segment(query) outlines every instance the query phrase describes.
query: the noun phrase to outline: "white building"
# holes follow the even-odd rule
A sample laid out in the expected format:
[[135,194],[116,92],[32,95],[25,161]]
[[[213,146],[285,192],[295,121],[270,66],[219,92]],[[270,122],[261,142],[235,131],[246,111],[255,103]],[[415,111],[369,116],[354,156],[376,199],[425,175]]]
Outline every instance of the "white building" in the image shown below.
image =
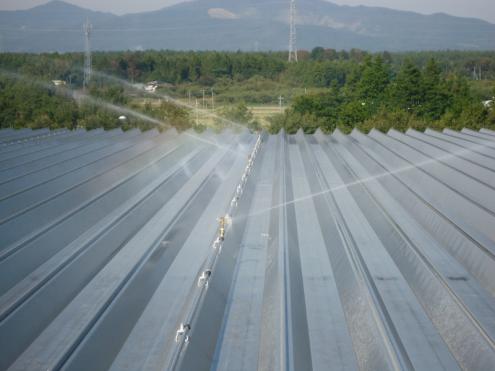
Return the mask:
[[493,107],[495,102],[495,98],[491,100],[487,100],[482,102],[485,108],[491,108]]
[[52,83],[56,86],[61,86],[66,85],[66,81],[62,80],[52,80]]
[[147,83],[144,89],[148,92],[156,92],[157,89],[159,85],[158,81],[152,81]]

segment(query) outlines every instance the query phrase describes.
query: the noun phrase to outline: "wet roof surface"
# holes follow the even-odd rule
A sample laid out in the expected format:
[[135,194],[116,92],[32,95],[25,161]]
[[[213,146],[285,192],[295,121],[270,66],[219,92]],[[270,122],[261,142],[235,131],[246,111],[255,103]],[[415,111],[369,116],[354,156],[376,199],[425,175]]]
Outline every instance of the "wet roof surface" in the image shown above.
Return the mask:
[[444,131],[371,133],[295,135],[215,134],[104,131],[1,130],[0,135],[0,370],[297,370],[494,370],[495,354],[495,131]]

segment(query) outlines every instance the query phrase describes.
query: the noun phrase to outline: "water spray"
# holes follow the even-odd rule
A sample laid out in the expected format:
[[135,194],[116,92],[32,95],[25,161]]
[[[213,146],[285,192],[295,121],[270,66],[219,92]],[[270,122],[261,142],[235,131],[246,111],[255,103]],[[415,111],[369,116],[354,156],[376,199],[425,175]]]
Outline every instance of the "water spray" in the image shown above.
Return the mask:
[[399,174],[413,169],[417,169],[425,166],[429,164],[461,156],[464,154],[468,154],[485,147],[482,145],[476,145],[469,148],[458,151],[441,156],[428,159],[415,164],[404,166],[391,171],[380,173],[369,177],[361,178],[351,182],[346,183],[301,197],[267,208],[248,214],[248,217],[257,216],[275,209],[285,207],[285,206],[309,200],[313,198],[357,185],[363,184],[364,185],[369,182],[391,175]]
[[195,111],[197,115],[200,113],[204,116],[209,117],[213,117],[227,124],[244,129],[246,128],[246,125],[230,120],[215,113],[210,111],[203,108],[199,108],[196,101],[196,105],[186,103],[174,98],[169,95],[161,93],[143,90],[140,85],[131,83],[124,79],[120,78],[101,72],[93,70],[93,74],[102,78],[110,80],[125,86],[132,89],[141,91],[149,95],[156,96],[169,102],[179,107],[184,108]]
[[[0,74],[13,79],[31,83],[35,85],[54,92],[58,95],[74,100],[79,104],[85,103],[97,106],[104,109],[115,113],[120,116],[131,117],[153,124],[161,128],[173,128],[173,125],[140,112],[132,109],[105,101],[100,98],[95,98],[83,92],[63,87],[56,87],[46,82],[38,80],[13,72],[0,69]],[[214,141],[202,137],[193,133],[186,131],[183,134],[205,143],[212,145],[219,148],[226,149],[237,154],[240,152],[244,154],[243,149],[234,150],[229,146],[220,144]]]
[[[216,235],[211,245],[210,250],[199,271],[197,282],[192,288],[188,298],[185,303],[182,312],[185,314],[178,326],[175,336],[176,347],[172,351],[170,370],[175,370],[180,362],[181,357],[191,339],[189,333],[194,323],[201,303],[208,289],[211,278],[214,274],[216,265],[230,227],[232,226],[233,221],[231,216],[234,215],[238,206],[238,201],[242,195],[255,161],[257,155],[261,147],[262,141],[261,133],[259,135],[252,151],[248,157],[248,161],[238,185],[235,189],[232,201],[229,205],[226,214],[218,219],[219,224]],[[187,324],[187,329],[184,324]]]

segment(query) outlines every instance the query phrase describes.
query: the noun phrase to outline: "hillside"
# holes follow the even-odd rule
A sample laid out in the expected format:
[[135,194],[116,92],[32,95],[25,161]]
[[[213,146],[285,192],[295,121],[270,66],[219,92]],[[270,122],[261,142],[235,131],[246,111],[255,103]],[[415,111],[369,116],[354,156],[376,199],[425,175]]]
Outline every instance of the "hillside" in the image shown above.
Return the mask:
[[[288,7],[282,2],[269,2],[257,0],[197,0],[176,5],[156,11],[120,16],[88,10],[59,1],[55,1],[24,11],[0,11],[0,46],[3,51],[30,52],[57,51],[80,51],[83,47],[82,24],[87,17],[94,24],[93,48],[97,50],[181,49],[192,50],[253,50],[255,46],[262,50],[286,50],[288,29],[287,20]],[[304,49],[310,49],[318,45],[339,49],[357,48],[374,51],[379,50],[389,51],[454,49],[463,50],[486,50],[495,49],[495,25],[478,19],[453,17],[445,14],[423,15],[411,12],[399,11],[384,8],[339,6],[323,0],[298,0],[298,47]]]

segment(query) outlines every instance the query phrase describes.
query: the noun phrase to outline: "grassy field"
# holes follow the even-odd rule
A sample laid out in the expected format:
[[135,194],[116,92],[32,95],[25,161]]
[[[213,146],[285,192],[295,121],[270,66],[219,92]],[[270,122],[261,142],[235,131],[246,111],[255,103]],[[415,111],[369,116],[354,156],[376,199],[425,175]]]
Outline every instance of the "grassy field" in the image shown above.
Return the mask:
[[[198,99],[198,109],[196,112],[196,103],[195,99],[190,100],[188,99],[175,99],[175,102],[182,107],[188,107],[189,109],[191,119],[196,123],[196,118],[199,124],[208,126],[209,127],[216,127],[219,121],[218,116],[222,117],[222,112],[223,112],[233,105],[225,104],[217,104],[213,110],[212,108],[211,100],[205,101],[205,108],[203,108],[202,100]],[[277,105],[264,105],[258,104],[256,105],[247,105],[254,118],[266,129],[269,125],[269,117],[283,112],[288,107],[285,103],[282,108]],[[157,109],[165,99],[150,95],[145,98],[134,98],[130,105],[143,107],[148,104]]]
[[[326,91],[326,89],[319,88],[309,89],[290,89],[272,81],[268,83],[264,80],[262,84],[254,83],[235,83],[222,90],[217,88],[214,98],[206,90],[204,100],[200,87],[192,85],[179,86],[163,89],[161,94],[180,98],[174,99],[179,106],[188,108],[190,120],[194,123],[199,125],[217,129],[223,126],[222,118],[226,112],[236,107],[239,103],[244,102],[256,121],[266,130],[270,127],[270,117],[284,112],[290,105],[293,98],[298,95],[312,94]],[[493,80],[471,81],[469,83],[473,94],[480,102],[491,98],[495,84]],[[160,98],[160,91],[155,95],[151,94],[141,95],[132,99],[132,104],[144,107],[145,104],[149,104],[153,107],[159,107],[164,98]],[[244,98],[258,96],[265,93],[271,97],[266,103],[255,103],[259,100],[248,100]],[[282,108],[277,104],[278,100],[273,97],[283,96]],[[239,88],[243,94],[234,95],[234,88]]]
[[255,105],[251,106],[247,106],[252,113],[255,119],[265,128],[269,127],[268,117],[278,114],[283,113],[287,106],[280,107],[275,105]]

